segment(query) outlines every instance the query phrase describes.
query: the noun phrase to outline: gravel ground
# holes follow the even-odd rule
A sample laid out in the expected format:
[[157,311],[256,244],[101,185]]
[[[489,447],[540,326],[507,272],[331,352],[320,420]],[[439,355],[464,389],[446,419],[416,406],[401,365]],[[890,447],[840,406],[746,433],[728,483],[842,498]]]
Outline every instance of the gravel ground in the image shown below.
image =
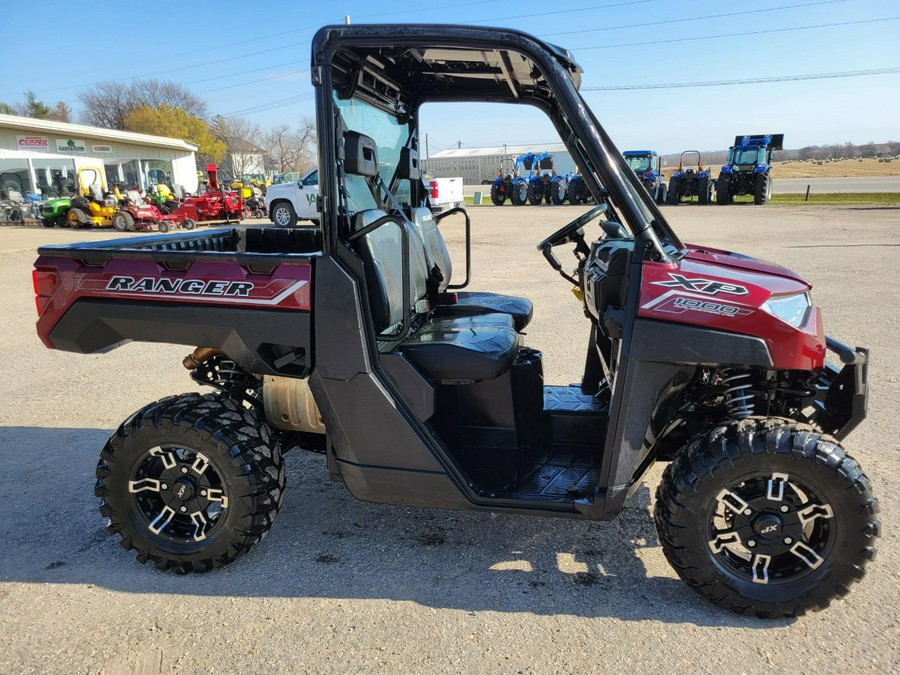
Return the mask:
[[[287,456],[289,488],[281,516],[264,543],[230,567],[205,575],[175,576],[140,565],[106,533],[92,493],[97,455],[108,434],[132,411],[161,396],[196,389],[179,362],[189,350],[178,346],[130,344],[104,355],[84,356],[46,350],[35,336],[30,270],[37,244],[108,237],[112,234],[4,227],[0,239],[0,322],[3,332],[0,356],[11,372],[0,384],[4,405],[0,417],[0,672],[84,673],[101,672],[491,672],[682,671],[720,673],[762,672],[897,672],[900,667],[898,584],[900,552],[893,524],[898,522],[900,366],[894,361],[900,318],[900,211],[887,209],[761,207],[703,208],[685,205],[664,210],[685,240],[744,251],[795,268],[812,280],[830,335],[872,348],[870,417],[846,443],[872,479],[882,504],[883,537],[878,557],[852,594],[826,611],[795,620],[764,621],[736,616],[706,603],[677,578],[664,559],[653,527],[651,498],[662,469],[655,467],[619,519],[604,524],[361,504],[327,478],[322,457],[301,451]],[[588,327],[566,283],[549,268],[534,247],[538,241],[584,209],[545,207],[474,208],[474,288],[529,295],[537,307],[527,343],[543,350],[548,382],[563,384],[580,379]],[[444,227],[459,249],[461,227]]]

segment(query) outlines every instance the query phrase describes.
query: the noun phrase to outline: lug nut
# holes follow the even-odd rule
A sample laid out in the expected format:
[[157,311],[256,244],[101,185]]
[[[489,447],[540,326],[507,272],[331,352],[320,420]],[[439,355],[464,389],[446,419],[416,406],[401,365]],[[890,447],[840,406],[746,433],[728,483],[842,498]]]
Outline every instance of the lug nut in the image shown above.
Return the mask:
[[752,509],[749,508],[744,511],[744,515],[747,516],[751,516],[752,514]]
[[202,495],[200,496],[206,497],[207,495],[207,491],[205,490],[201,490],[200,494]]
[[786,513],[789,511],[789,507],[787,505],[783,505],[779,508],[782,513]]
[[793,543],[793,539],[790,537],[786,537],[782,540],[785,545],[789,545]]
[[183,474],[187,474],[188,472],[188,468],[186,467],[182,467],[181,469],[181,473]]
[[181,506],[180,509],[181,512],[187,512],[187,507],[185,506]]
[[168,489],[168,485],[164,483],[161,485],[161,489],[165,490]]
[[754,540],[748,540],[747,542],[747,546],[751,548],[755,547],[756,545],[756,541]]

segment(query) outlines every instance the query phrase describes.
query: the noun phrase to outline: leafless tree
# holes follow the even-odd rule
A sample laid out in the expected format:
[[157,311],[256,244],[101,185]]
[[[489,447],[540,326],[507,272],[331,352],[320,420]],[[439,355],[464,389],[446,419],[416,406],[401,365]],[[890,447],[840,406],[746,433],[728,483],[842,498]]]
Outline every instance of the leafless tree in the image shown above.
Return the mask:
[[126,118],[131,111],[143,105],[159,108],[163,103],[180,109],[196,117],[205,118],[209,112],[205,102],[182,85],[176,83],[151,79],[134,81],[130,84],[115,82],[100,83],[82,91],[78,95],[83,107],[81,121],[86,124],[106,128],[124,130]]
[[316,130],[315,121],[310,118],[303,118],[296,129],[291,129],[288,125],[284,124],[275,127],[265,136],[264,145],[278,172],[283,173],[291,171],[303,171],[315,165],[315,150]]
[[218,116],[212,119],[211,129],[214,134],[218,138],[226,143],[228,151],[223,163],[223,173],[237,179],[247,173],[256,173],[264,170],[266,150],[261,146],[264,141],[263,134],[260,128],[245,118],[236,117],[228,118]]

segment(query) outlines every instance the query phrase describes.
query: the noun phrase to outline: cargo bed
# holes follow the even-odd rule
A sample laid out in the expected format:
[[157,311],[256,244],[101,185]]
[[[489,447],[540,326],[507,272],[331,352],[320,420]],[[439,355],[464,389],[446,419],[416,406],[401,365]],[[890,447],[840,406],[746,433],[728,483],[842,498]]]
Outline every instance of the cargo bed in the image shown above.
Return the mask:
[[116,239],[106,241],[40,247],[34,274],[39,336],[49,348],[84,353],[104,351],[131,340],[213,347],[223,350],[249,372],[305,376],[311,367],[312,349],[311,323],[313,266],[321,247],[320,231],[311,229],[249,228],[219,229]]

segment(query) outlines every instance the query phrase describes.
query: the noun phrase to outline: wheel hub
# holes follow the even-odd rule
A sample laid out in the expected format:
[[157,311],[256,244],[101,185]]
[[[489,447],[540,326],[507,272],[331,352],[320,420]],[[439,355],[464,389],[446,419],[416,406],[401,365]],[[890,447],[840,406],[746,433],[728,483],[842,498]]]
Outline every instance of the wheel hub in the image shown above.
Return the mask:
[[783,522],[777,515],[771,514],[764,514],[757,518],[753,524],[753,528],[758,536],[766,540],[774,540],[781,536],[783,529]]
[[174,496],[183,503],[193,499],[196,493],[196,488],[192,480],[186,479],[179,479],[173,486],[172,491]]

